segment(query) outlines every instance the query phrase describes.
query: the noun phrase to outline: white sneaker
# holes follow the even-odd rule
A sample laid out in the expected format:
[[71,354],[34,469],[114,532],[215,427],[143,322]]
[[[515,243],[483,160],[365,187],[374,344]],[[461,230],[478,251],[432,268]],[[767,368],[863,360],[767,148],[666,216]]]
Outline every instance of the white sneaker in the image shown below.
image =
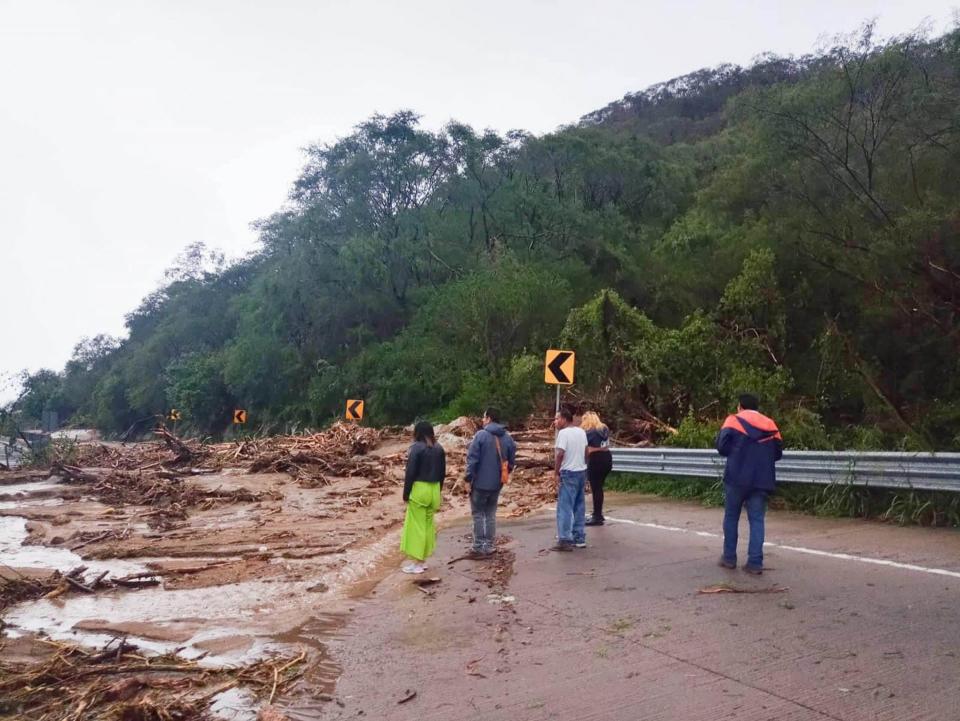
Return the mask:
[[402,572],[409,574],[422,574],[426,570],[425,567],[420,564],[413,563],[409,563],[404,565],[401,569]]

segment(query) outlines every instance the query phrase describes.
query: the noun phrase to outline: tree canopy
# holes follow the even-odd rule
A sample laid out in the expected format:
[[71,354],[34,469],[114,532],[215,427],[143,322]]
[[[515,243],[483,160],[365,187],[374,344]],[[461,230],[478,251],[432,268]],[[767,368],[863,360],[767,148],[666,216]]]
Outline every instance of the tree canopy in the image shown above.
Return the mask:
[[32,418],[47,408],[114,433],[173,406],[195,432],[220,433],[229,425],[229,408],[246,407],[258,428],[319,426],[341,412],[345,398],[365,397],[370,420],[387,423],[473,411],[494,400],[516,418],[550,397],[542,383],[542,351],[560,342],[579,352],[576,393],[617,419],[642,418],[661,430],[723,415],[740,390],[753,390],[812,444],[839,444],[851,430],[869,428],[871,443],[883,447],[960,448],[960,72],[960,30],[935,38],[913,35],[879,41],[869,26],[822,53],[800,59],[765,57],[749,68],[723,66],[679,78],[628,97],[547,136],[479,131],[458,122],[430,132],[412,111],[372,116],[336,142],[311,146],[285,206],[259,223],[260,249],[233,265],[197,244],[185,250],[161,286],[128,315],[126,339],[99,337],[81,342],[63,372],[42,371],[27,378],[15,411]]

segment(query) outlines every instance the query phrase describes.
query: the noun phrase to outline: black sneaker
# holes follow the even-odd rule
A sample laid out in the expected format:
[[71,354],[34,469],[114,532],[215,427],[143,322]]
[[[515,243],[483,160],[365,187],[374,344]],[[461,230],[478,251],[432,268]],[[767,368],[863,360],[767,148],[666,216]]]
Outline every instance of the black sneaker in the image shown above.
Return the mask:
[[722,557],[721,557],[718,563],[718,565],[724,568],[731,569],[731,570],[736,569],[736,563],[733,561],[729,561]]
[[561,541],[556,544],[550,548],[551,551],[564,552],[572,552],[574,548],[574,543]]
[[763,571],[762,567],[746,564],[741,568],[748,573],[754,575],[762,575]]
[[584,525],[587,526],[604,526],[604,518],[598,518],[593,516],[587,520]]

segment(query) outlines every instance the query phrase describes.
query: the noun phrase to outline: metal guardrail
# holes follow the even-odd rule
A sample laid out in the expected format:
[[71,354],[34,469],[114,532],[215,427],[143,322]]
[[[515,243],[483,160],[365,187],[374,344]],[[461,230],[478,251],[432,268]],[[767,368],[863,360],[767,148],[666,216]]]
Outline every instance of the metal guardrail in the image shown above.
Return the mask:
[[[837,483],[881,488],[949,491],[960,491],[960,453],[929,453],[830,451],[785,451],[775,468],[778,482],[808,483],[825,485]],[[668,448],[611,448],[614,471],[645,474],[718,479],[722,477],[725,461],[715,450]]]

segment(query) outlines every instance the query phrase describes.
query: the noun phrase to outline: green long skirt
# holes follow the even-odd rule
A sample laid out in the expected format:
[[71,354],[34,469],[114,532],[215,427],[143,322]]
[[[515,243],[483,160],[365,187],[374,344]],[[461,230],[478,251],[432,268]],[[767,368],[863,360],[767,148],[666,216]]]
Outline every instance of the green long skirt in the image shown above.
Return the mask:
[[412,487],[407,507],[401,538],[400,548],[407,555],[422,562],[434,552],[436,540],[436,530],[434,524],[434,515],[440,507],[441,501],[440,484],[421,481],[416,481]]

